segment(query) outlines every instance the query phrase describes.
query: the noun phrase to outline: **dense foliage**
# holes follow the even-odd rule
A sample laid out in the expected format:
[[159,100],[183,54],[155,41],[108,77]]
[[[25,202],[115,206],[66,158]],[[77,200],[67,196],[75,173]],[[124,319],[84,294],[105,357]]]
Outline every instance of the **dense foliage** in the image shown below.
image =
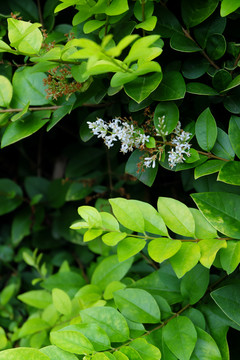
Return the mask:
[[1,282],[0,307],[0,360],[7,360],[128,360],[227,360],[239,356],[233,337],[240,329],[240,278],[239,273],[240,251],[240,96],[239,0],[180,0],[46,0],[9,0],[0,4],[0,84],[0,134],[1,144],[0,213],[1,217],[0,238]]

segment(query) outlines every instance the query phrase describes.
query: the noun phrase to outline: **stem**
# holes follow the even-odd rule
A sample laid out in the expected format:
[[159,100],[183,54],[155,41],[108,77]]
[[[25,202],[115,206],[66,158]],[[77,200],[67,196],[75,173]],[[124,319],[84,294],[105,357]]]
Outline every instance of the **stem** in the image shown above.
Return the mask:
[[[28,108],[28,111],[34,111],[51,110],[58,110],[56,109],[63,107],[61,106],[56,106],[58,105],[54,106],[40,107],[32,107]],[[0,113],[7,113],[16,112],[20,112],[24,109],[20,108],[11,108],[9,109],[2,109],[1,108]]]
[[150,259],[144,254],[141,252],[140,251],[141,256],[156,270],[159,270],[159,267]]
[[218,70],[221,68],[216,64],[214,62],[207,54],[199,45],[193,37],[192,37],[187,29],[184,29],[182,26],[182,31],[183,29],[184,34],[187,38],[191,40],[201,49],[201,53],[214,68]]
[[37,4],[39,17],[40,22],[42,25],[42,27],[44,27],[44,23],[42,13],[41,6],[41,2],[40,4],[41,0],[37,0]]

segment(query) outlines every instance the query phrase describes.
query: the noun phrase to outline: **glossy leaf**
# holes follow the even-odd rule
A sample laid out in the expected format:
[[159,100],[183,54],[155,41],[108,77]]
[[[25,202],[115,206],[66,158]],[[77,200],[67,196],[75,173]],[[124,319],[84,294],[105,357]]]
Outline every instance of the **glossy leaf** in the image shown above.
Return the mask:
[[162,79],[162,74],[160,73],[154,73],[152,74],[139,77],[132,81],[124,85],[124,89],[127,95],[138,103],[142,102],[145,99],[157,88],[160,83]]
[[169,135],[175,128],[179,120],[179,112],[178,108],[174,102],[166,102],[162,103],[159,103],[155,109],[154,114],[154,124],[156,128],[159,124],[159,118],[165,116],[164,120],[164,124],[166,125],[165,131],[168,131]]
[[212,292],[211,291],[211,296],[216,303],[221,309],[231,320],[239,325],[240,325],[240,317],[239,313],[240,299],[240,290],[239,285],[240,284],[236,283],[231,285],[227,285],[216,290]]
[[109,201],[112,207],[113,212],[119,222],[127,228],[134,231],[143,232],[145,231],[144,226],[144,219],[142,213],[136,205],[123,198],[116,198],[114,199],[110,199]]
[[160,318],[160,311],[158,306],[154,298],[147,291],[140,289],[126,289],[120,290],[114,293],[114,298],[115,302],[121,313],[129,319],[136,322],[145,323],[155,323],[159,322]]
[[182,244],[181,241],[177,240],[173,240],[168,238],[156,238],[158,239],[151,240],[148,245],[148,252],[150,257],[155,261],[160,263],[176,254],[179,250],[180,249]]
[[106,245],[111,246],[115,246],[117,244],[127,236],[127,233],[117,232],[110,232],[106,234],[105,233],[102,237],[102,240]]
[[196,327],[197,333],[197,340],[193,353],[191,357],[192,360],[199,360],[197,359],[206,360],[210,359],[215,360],[222,360],[222,357],[219,349],[216,343],[209,333],[198,327]]
[[196,133],[196,137],[199,145],[202,149],[208,152],[212,149],[214,145],[217,138],[217,127],[216,122],[209,108],[207,108],[200,114],[196,122],[195,129]]
[[11,83],[8,79],[7,77],[0,75],[0,81],[1,85],[0,92],[0,106],[3,107],[8,107],[11,101],[13,92],[13,88]]
[[240,157],[240,145],[239,141],[240,133],[240,117],[235,116],[231,116],[229,124],[229,138],[234,151],[238,157],[239,159]]
[[198,244],[196,243],[189,242],[187,243],[183,243],[179,251],[172,257],[171,256],[170,262],[178,278],[180,278],[184,275],[195,266],[198,262],[200,258],[200,249]]
[[148,343],[145,339],[141,338],[134,340],[130,343],[130,347],[134,348],[140,355],[142,359],[147,360],[158,360],[161,358],[161,354],[159,349],[151,344]]
[[117,253],[119,261],[121,262],[139,253],[145,246],[146,242],[144,239],[133,237],[127,237],[121,241],[118,245],[117,249]]
[[226,16],[233,12],[240,7],[240,1],[238,0],[234,0],[230,2],[227,0],[223,0],[221,4],[221,7],[220,12],[221,16]]
[[65,351],[53,345],[50,345],[40,349],[40,352],[50,357],[51,360],[77,360],[77,358],[75,355]]
[[175,100],[179,99],[184,98],[184,97],[186,90],[186,86],[184,80],[182,76],[179,72],[174,71],[170,71],[163,74],[163,78],[160,85],[158,87],[151,96],[154,100],[163,101]]
[[123,278],[130,268],[132,264],[132,259],[128,259],[122,262],[119,262],[117,255],[113,255],[103,260],[95,269],[92,276],[91,283],[95,285],[97,285],[102,289],[104,289],[107,285],[113,281],[117,281],[122,279]]
[[217,91],[212,88],[209,86],[205,84],[197,82],[191,82],[186,85],[186,91],[189,93],[197,95],[210,96],[218,95]]
[[202,0],[193,0],[190,4],[187,0],[183,0],[181,4],[182,15],[184,22],[185,23],[187,27],[193,27],[201,23],[211,15],[214,11],[218,5],[218,1],[216,0],[207,0],[203,2],[200,1]]
[[195,234],[196,238],[201,239],[203,239],[214,238],[218,236],[216,229],[207,221],[200,211],[194,208],[190,208],[190,210],[194,218],[195,224]]
[[62,314],[66,315],[70,315],[70,314],[72,310],[72,306],[71,301],[67,293],[60,289],[54,288],[52,291],[52,293],[53,303],[57,311],[58,311]]
[[228,160],[234,160],[235,155],[234,151],[232,147],[228,136],[222,129],[218,128],[217,140],[213,148],[212,149],[212,153],[217,156],[221,157]]
[[235,238],[239,238],[240,234],[239,225],[240,227],[239,207],[240,209],[240,196],[235,194],[219,192],[211,192],[207,193],[203,193],[193,194],[191,196],[197,205],[199,209],[214,228],[226,235]]
[[186,236],[193,236],[195,229],[195,223],[192,215],[190,210],[188,209],[186,205],[177,200],[171,198],[163,197],[158,197],[158,210],[164,221],[167,226],[174,232],[181,235]]
[[208,37],[206,45],[206,51],[210,57],[211,59],[216,60],[220,59],[224,54],[226,50],[226,41],[223,35],[221,34],[212,34],[212,35]]
[[217,180],[222,181],[229,184],[236,185],[240,185],[240,175],[239,177],[240,171],[240,163],[236,161],[230,161],[223,164],[225,165],[221,167]]
[[83,322],[89,324],[94,323],[101,327],[107,334],[111,342],[121,342],[129,340],[129,329],[126,321],[123,315],[121,315],[115,308],[104,306],[106,307],[94,307],[83,310],[79,313]]
[[197,341],[197,332],[191,320],[184,316],[178,316],[173,319],[167,323],[163,330],[163,337],[166,344],[171,351],[178,359],[183,360],[189,360],[194,349],[195,345]]
[[176,34],[175,32],[171,38],[170,43],[171,48],[177,51],[188,53],[201,51],[201,48],[192,40],[188,38],[182,33],[177,32]]
[[5,350],[0,352],[0,360],[7,360],[5,359],[12,360],[23,360],[29,358],[27,359],[42,360],[52,360],[48,356],[42,353],[37,349],[30,348],[26,347],[19,347],[17,348]]
[[219,160],[210,160],[202,164],[195,168],[194,173],[194,178],[197,179],[200,177],[207,175],[212,174],[219,171],[225,163],[225,161]]
[[228,274],[232,273],[239,264],[240,262],[240,243],[239,241],[229,240],[227,243],[227,247],[220,250],[220,261],[223,268]]
[[86,206],[82,206],[78,208],[78,213],[88,224],[90,228],[93,227],[100,227],[102,226],[102,222],[100,214],[94,207]]
[[199,264],[198,263],[195,267],[186,274],[184,276],[182,279],[180,287],[182,295],[190,304],[194,304],[200,300],[204,295],[207,289],[209,282],[209,270],[208,270]]

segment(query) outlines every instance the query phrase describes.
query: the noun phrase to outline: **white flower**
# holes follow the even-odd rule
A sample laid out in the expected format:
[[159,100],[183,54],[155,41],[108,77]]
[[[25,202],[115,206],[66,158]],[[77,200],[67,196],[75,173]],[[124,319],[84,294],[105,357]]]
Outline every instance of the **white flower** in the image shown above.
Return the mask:
[[156,162],[156,157],[158,156],[154,155],[152,157],[148,157],[144,158],[144,162],[143,165],[148,168],[150,167],[155,168]]
[[173,132],[173,133],[177,135],[172,139],[171,143],[176,146],[174,146],[168,153],[169,154],[168,159],[169,165],[172,169],[176,164],[181,163],[183,163],[185,159],[184,155],[185,155],[189,157],[190,155],[190,151],[189,153],[190,147],[191,146],[187,141],[191,138],[191,134],[182,130],[181,129],[181,125],[180,121],[179,121],[176,128],[175,128]]

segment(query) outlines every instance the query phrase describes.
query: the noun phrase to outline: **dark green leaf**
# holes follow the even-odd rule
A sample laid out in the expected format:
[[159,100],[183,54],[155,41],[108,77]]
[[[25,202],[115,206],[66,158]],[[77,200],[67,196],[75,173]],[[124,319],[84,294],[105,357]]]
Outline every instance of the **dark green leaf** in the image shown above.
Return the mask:
[[23,200],[23,196],[21,188],[14,182],[12,180],[8,179],[0,179],[0,215],[2,215],[10,212],[14,210],[21,204]]
[[201,51],[201,48],[192,40],[188,38],[182,33],[174,33],[172,37],[171,36],[170,44],[171,48],[177,51],[189,53],[194,52]]
[[195,267],[186,274],[184,276],[182,279],[180,288],[183,296],[190,304],[194,304],[197,302],[202,298],[206,291],[209,283],[209,270],[199,264],[198,263]]
[[216,90],[220,92],[221,91],[225,89],[231,81],[232,79],[231,75],[227,70],[221,69],[214,74],[212,81],[213,86]]
[[124,85],[124,89],[127,95],[138,103],[142,102],[145,99],[155,90],[161,81],[162,79],[162,73],[154,73],[152,74],[138,77],[138,78]]
[[235,153],[230,142],[230,140],[227,134],[220,128],[218,128],[217,140],[213,148],[212,149],[212,153],[217,156],[228,160],[234,160],[235,154]]
[[194,178],[197,179],[200,177],[214,173],[219,171],[225,163],[225,161],[219,160],[210,160],[195,168],[194,174]]
[[196,122],[195,129],[196,133],[196,137],[199,145],[202,149],[208,152],[212,149],[214,145],[217,138],[217,127],[216,122],[209,108],[207,108],[200,114]]
[[200,77],[204,74],[205,74],[207,70],[209,67],[209,63],[203,58],[196,57],[193,55],[193,56],[188,58],[183,62],[182,69],[183,76],[188,79],[196,79]]
[[189,93],[199,95],[207,96],[211,96],[218,95],[218,93],[212,88],[205,84],[200,83],[196,82],[191,82],[193,83],[188,83],[186,86],[186,91]]
[[240,163],[236,161],[230,161],[223,164],[225,165],[221,167],[217,180],[222,181],[229,184],[236,185],[240,185]]
[[226,41],[223,35],[219,34],[214,34],[210,36],[209,36],[207,40],[206,47],[206,51],[210,58],[214,60],[217,60],[221,58],[224,54],[226,50]]
[[174,71],[170,71],[163,74],[163,78],[160,84],[157,89],[153,92],[151,96],[154,100],[163,101],[175,100],[179,99],[184,98],[184,97],[186,90],[186,86],[184,80],[182,76],[179,72]]
[[239,264],[240,262],[240,243],[239,241],[229,240],[227,243],[227,247],[220,250],[220,261],[223,269],[229,274],[233,272]]
[[189,1],[187,0],[182,0],[181,5],[182,15],[184,22],[188,28],[193,27],[201,23],[211,15],[215,10],[218,5],[218,0],[207,0],[203,1],[199,0],[194,0],[189,3]]
[[179,111],[177,105],[173,102],[162,102],[164,103],[159,103],[155,109],[154,114],[154,124],[156,128],[158,127],[159,123],[159,118],[161,118],[165,115],[164,121],[165,126],[166,124],[164,131],[168,131],[168,135],[169,134],[175,129],[179,120]]
[[229,138],[234,151],[238,157],[239,159],[240,157],[240,140],[239,142],[240,136],[240,117],[235,116],[231,116],[229,124]]
[[210,359],[213,360],[222,360],[222,357],[219,349],[216,343],[212,337],[206,332],[202,329],[198,327],[196,327],[197,333],[197,340],[193,353],[191,357],[192,360],[199,360],[197,359],[206,360]]

